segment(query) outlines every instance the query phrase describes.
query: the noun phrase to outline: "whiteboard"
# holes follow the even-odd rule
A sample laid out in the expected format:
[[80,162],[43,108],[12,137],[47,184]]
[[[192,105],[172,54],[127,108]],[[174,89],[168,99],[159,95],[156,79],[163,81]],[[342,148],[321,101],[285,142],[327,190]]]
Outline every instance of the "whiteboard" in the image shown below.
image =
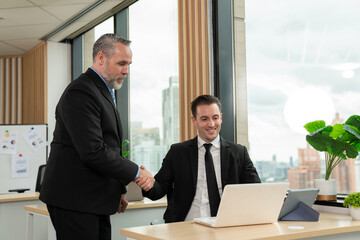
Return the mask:
[[0,125],[0,134],[7,130],[10,132],[17,132],[18,134],[17,141],[16,145],[17,155],[21,154],[25,156],[29,156],[30,166],[30,177],[12,178],[12,155],[0,153],[0,193],[9,193],[9,190],[12,189],[29,188],[31,193],[35,191],[37,175],[39,166],[46,163],[48,154],[48,146],[42,148],[35,151],[23,136],[23,133],[28,131],[32,128],[36,129],[41,136],[48,141],[47,134],[47,124],[35,124],[31,125]]

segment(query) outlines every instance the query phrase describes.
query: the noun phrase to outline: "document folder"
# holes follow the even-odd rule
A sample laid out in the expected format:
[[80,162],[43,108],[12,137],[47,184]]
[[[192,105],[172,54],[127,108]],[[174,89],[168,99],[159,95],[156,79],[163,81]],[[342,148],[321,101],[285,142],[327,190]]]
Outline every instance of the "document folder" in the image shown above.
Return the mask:
[[300,201],[295,209],[280,219],[282,221],[318,221],[319,217],[319,212],[315,211],[315,210],[304,203]]

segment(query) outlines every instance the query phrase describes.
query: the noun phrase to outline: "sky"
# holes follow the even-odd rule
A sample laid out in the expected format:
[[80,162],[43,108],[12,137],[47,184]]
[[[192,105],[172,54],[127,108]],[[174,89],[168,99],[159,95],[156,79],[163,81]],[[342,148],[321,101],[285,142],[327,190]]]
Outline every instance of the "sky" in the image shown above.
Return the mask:
[[254,161],[263,160],[271,160],[275,153],[278,161],[288,162],[290,157],[298,159],[297,148],[306,148],[305,131],[302,127],[306,122],[323,119],[329,125],[337,111],[341,118],[346,119],[351,115],[360,113],[360,46],[359,42],[360,32],[360,16],[357,11],[360,7],[360,1],[350,0],[321,0],[313,1],[305,0],[299,1],[277,0],[270,1],[264,0],[245,1],[246,48],[247,68],[250,155]]
[[[153,128],[157,127],[162,131],[162,90],[169,87],[169,77],[174,76],[178,76],[178,66],[177,5],[177,0],[140,0],[129,6],[129,38],[133,55],[132,63],[130,67],[130,77],[125,80],[129,81],[130,91],[130,122],[142,122],[142,128]],[[95,28],[95,39],[97,39],[103,34],[109,32],[113,32],[113,18],[110,18]]]
[[143,0],[137,2],[130,6],[129,11],[129,28],[130,30],[129,37],[132,42],[133,62],[131,66],[130,97],[131,121],[142,121],[144,128],[162,127],[162,90],[169,87],[169,76],[178,76],[178,57],[177,53],[178,49],[177,24],[177,0],[155,0],[149,1]]

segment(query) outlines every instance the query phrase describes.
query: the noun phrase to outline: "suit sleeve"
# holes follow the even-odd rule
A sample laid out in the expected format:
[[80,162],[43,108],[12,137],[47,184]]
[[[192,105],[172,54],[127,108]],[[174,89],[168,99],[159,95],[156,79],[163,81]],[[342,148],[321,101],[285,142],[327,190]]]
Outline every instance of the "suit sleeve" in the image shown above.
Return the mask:
[[241,165],[241,169],[239,169],[240,174],[239,177],[240,177],[239,182],[242,183],[260,183],[261,181],[255,168],[252,161],[251,160],[247,150],[246,147],[242,146],[241,147],[243,148],[241,152],[241,159],[243,159],[243,164]]
[[[120,151],[115,151],[113,147],[109,146],[107,143],[110,139],[104,139],[104,111],[96,98],[94,93],[90,88],[85,86],[83,89],[78,88],[68,91],[59,110],[63,119],[63,123],[81,159],[87,166],[108,176],[119,179],[125,183],[132,181],[135,177],[139,167],[134,163],[120,155]],[[114,134],[113,140],[115,137],[114,128],[107,128],[106,136],[111,136]]]

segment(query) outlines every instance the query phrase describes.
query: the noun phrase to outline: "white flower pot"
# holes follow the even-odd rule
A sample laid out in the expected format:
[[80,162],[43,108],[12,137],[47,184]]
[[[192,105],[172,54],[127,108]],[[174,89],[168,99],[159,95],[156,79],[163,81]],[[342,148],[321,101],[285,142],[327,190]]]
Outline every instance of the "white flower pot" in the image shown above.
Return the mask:
[[349,207],[350,211],[350,214],[354,220],[360,220],[360,208],[355,208],[352,206]]
[[318,200],[322,201],[337,200],[337,183],[335,179],[331,179],[327,180],[323,179],[314,179],[314,183],[315,187],[320,189],[317,199]]

